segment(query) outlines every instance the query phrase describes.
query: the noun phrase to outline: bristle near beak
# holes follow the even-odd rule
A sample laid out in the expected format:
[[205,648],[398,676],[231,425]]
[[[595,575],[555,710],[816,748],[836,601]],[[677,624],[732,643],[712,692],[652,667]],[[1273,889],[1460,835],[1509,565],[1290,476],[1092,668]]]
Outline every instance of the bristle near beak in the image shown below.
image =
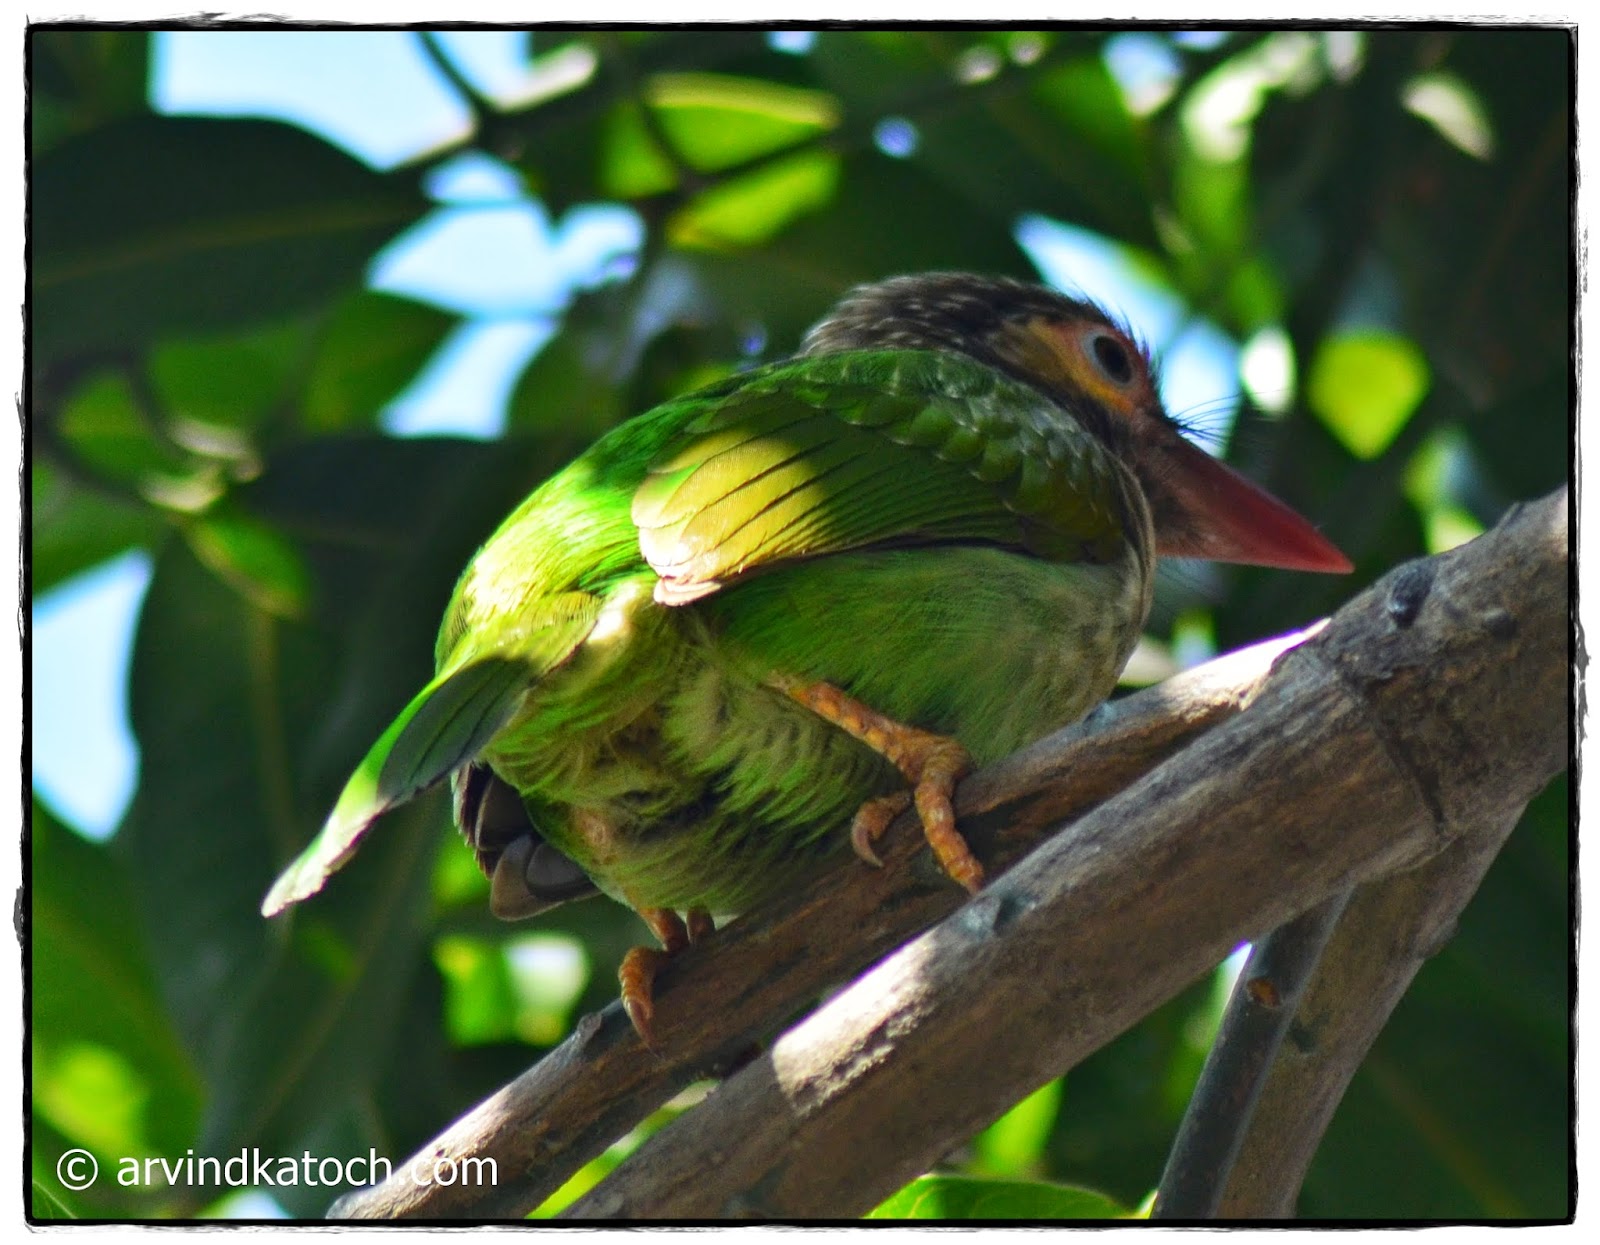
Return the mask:
[[1195,558],[1315,572],[1348,573],[1354,568],[1348,558],[1298,513],[1239,474],[1175,434],[1171,443],[1163,445],[1161,480],[1163,499],[1174,511],[1173,522],[1164,522],[1162,513],[1156,515],[1157,552],[1163,556]]

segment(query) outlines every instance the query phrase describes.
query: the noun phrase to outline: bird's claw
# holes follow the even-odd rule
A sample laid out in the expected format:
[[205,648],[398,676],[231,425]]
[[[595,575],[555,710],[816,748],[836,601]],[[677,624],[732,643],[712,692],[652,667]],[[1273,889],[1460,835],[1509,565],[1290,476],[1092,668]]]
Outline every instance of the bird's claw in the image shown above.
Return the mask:
[[618,971],[623,1007],[644,1045],[653,1052],[659,1049],[654,1028],[654,981],[660,970],[675,956],[688,946],[699,943],[716,930],[713,918],[705,909],[689,909],[687,923],[670,909],[637,909],[641,917],[661,942],[661,948],[633,947],[624,956]]
[[881,869],[883,862],[872,846],[885,832],[894,819],[912,804],[912,791],[901,790],[870,799],[859,808],[852,821],[850,840],[855,853],[863,862]]
[[914,802],[928,843],[944,872],[972,894],[983,885],[984,871],[957,829],[952,802],[956,784],[973,768],[970,754],[957,740],[905,725],[878,713],[828,682],[807,683],[787,678],[774,679],[775,686],[892,762],[911,785],[913,790],[870,799],[858,810],[851,829],[851,844],[857,855],[870,864],[882,865],[871,845],[908,803]]

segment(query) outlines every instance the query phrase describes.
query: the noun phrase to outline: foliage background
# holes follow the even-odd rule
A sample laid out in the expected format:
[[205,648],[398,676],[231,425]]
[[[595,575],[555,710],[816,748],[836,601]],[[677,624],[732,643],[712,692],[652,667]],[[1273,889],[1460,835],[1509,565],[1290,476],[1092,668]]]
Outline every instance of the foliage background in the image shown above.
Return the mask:
[[[1280,370],[1277,384],[1254,384],[1229,456],[1321,524],[1358,564],[1353,582],[1208,566],[1165,576],[1149,633],[1167,652],[1228,647],[1314,619],[1400,560],[1455,543],[1568,476],[1572,366],[1571,38],[1565,30],[1235,31],[1203,41],[1141,30],[1170,70],[1151,92],[1127,91],[1106,67],[1122,31],[828,30],[788,52],[757,30],[537,31],[530,52],[554,86],[537,102],[497,107],[421,32],[442,84],[474,109],[472,137],[384,173],[282,122],[158,116],[149,106],[146,33],[39,28],[31,32],[30,591],[36,597],[134,547],[154,556],[126,693],[143,760],[134,803],[110,840],[93,842],[36,795],[27,847],[33,1214],[126,1217],[259,1213],[271,1204],[188,1188],[63,1190],[56,1158],[79,1145],[113,1167],[120,1156],[408,1153],[615,994],[614,964],[643,929],[604,901],[556,911],[528,930],[498,925],[438,797],[399,815],[323,897],[283,923],[256,916],[267,882],[314,830],[352,764],[429,669],[433,629],[456,572],[504,511],[600,430],[658,400],[786,348],[851,283],[900,272],[953,267],[1036,276],[1016,234],[1026,216],[1066,222],[1111,239],[1128,262]],[[1307,1182],[1301,1211],[1316,1217],[1560,1217],[1571,1209],[1570,898],[1564,779],[1536,801],[1447,948],[1426,967],[1351,1088]],[[469,149],[501,161],[556,222],[596,201],[629,204],[644,226],[637,259],[573,301],[510,395],[504,436],[492,441],[388,436],[377,416],[433,356],[456,322],[448,311],[367,288],[373,254],[431,212],[429,173]],[[887,1208],[896,1214],[1067,1216],[1118,1207],[1138,1207],[1153,1187],[1215,1022],[1221,984],[1204,980],[951,1156],[950,1171],[981,1181],[920,1183]],[[319,1215],[329,1190],[271,1190],[288,1214]]]

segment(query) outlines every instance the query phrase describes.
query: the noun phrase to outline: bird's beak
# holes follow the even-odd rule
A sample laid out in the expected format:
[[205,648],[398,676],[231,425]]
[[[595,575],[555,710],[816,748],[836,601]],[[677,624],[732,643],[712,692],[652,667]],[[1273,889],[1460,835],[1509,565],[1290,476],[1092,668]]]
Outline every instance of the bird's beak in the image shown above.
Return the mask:
[[1347,573],[1354,568],[1347,557],[1294,510],[1179,436],[1173,436],[1171,443],[1163,445],[1162,487],[1184,521],[1176,524],[1157,523],[1157,552],[1164,556],[1213,560],[1312,572]]

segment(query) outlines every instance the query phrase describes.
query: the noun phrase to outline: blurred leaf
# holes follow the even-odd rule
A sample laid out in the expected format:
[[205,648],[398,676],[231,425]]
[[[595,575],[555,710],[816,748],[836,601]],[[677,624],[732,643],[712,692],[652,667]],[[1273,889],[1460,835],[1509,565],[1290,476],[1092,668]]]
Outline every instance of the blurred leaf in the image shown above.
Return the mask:
[[976,1137],[973,1143],[975,1154],[974,1171],[988,1175],[1032,1176],[1039,1173],[1048,1140],[1059,1116],[1065,1083],[1062,1078],[1047,1083],[1015,1106]]
[[30,75],[29,117],[32,152],[35,158],[70,134],[87,130],[121,116],[144,112],[147,107],[150,32],[128,29],[56,29],[35,27],[28,32]]
[[455,319],[428,305],[364,290],[343,300],[335,309],[317,346],[305,387],[302,423],[307,432],[324,433],[373,424],[381,410],[413,381],[456,323]]
[[136,487],[146,478],[156,475],[179,476],[190,466],[185,455],[169,438],[159,437],[152,423],[152,414],[144,408],[126,376],[106,370],[93,375],[73,392],[60,413],[59,434],[84,464],[105,477]]
[[605,137],[606,154],[602,168],[602,193],[620,199],[639,198],[673,188],[679,180],[673,156],[698,173],[712,173],[793,145],[834,128],[839,118],[837,102],[826,92],[805,91],[768,82],[706,74],[660,74],[645,84],[644,97],[672,151],[665,154],[635,104],[622,105],[612,114]]
[[62,1046],[36,1039],[32,1048],[33,1095],[40,1113],[65,1132],[103,1154],[117,1156],[141,1156],[153,1152],[142,1129],[147,1095],[140,1072],[115,1050],[94,1043],[70,1043]]
[[[143,931],[131,900],[128,873],[104,846],[81,839],[34,801],[30,838],[32,888],[30,896],[30,1023],[33,1052],[33,1091],[37,1109],[76,1143],[93,1148],[103,1157],[140,1153],[177,1154],[193,1142],[203,1088],[156,987]],[[121,1096],[121,1110],[113,1110],[112,1088]]]
[[1152,212],[1153,182],[1150,166],[1150,140],[1144,126],[1129,113],[1121,90],[1098,55],[1075,59],[1042,73],[1029,89],[1030,96],[1045,108],[1056,124],[1051,130],[1037,129],[1026,146],[1029,153],[1042,159],[1048,151],[1058,190],[1047,203],[1051,212],[1071,211],[1079,222],[1104,232],[1112,232],[1130,245],[1146,247],[1156,243]]
[[465,1046],[507,1039],[515,1030],[515,1002],[507,966],[498,946],[483,940],[457,935],[448,935],[437,940],[433,948],[433,959],[445,982],[445,1020],[448,1035],[454,1045]]
[[1313,360],[1307,384],[1307,403],[1353,454],[1363,459],[1375,458],[1393,441],[1429,390],[1430,379],[1427,364],[1415,344],[1403,336],[1361,329],[1325,338]]
[[[812,56],[820,75],[842,98],[853,126],[871,125],[885,116],[902,118],[915,128],[916,146],[909,159],[939,183],[938,202],[960,202],[989,216],[995,227],[1008,230],[1023,211],[1045,211],[1140,244],[1155,242],[1144,126],[1129,115],[1120,92],[1096,53],[1098,40],[1076,33],[1037,42],[1037,55],[1025,62],[1012,59],[1018,41],[1038,38],[997,32],[927,30],[907,39],[887,32],[822,33]],[[1063,61],[1067,47],[1081,53]]]
[[1402,97],[1406,109],[1431,123],[1445,139],[1467,154],[1480,159],[1489,159],[1493,154],[1495,142],[1490,121],[1478,93],[1456,75],[1446,72],[1418,74],[1406,85]]
[[986,1180],[948,1176],[922,1176],[869,1213],[868,1219],[935,1220],[991,1220],[1126,1219],[1133,1212],[1101,1194],[1086,1189],[1039,1182]]
[[580,940],[556,933],[519,932],[506,943],[504,953],[516,1002],[514,1022],[516,1035],[529,1044],[555,1046],[567,1034],[573,1018],[573,1006],[591,979],[587,957]]
[[152,547],[166,530],[154,509],[79,485],[41,456],[36,454],[30,466],[30,571],[33,594],[37,596],[66,579],[134,546]]
[[292,393],[291,385],[297,381],[310,343],[306,325],[290,322],[231,336],[169,340],[156,344],[149,355],[148,372],[163,411],[169,417],[212,424],[225,429],[252,428]]
[[662,376],[646,363],[657,340],[678,326],[706,325],[706,354],[725,359],[738,352],[738,338],[724,319],[718,317],[693,259],[669,251],[625,283],[604,286],[576,297],[555,336],[542,348],[518,382],[509,405],[508,424],[513,427],[542,430],[559,447],[558,458],[575,454],[599,433],[669,396],[665,385],[678,371]]
[[219,508],[183,527],[185,538],[200,561],[260,610],[281,618],[298,618],[306,611],[312,591],[307,570],[295,547],[272,527],[235,508]]
[[1427,548],[1430,553],[1444,552],[1480,535],[1485,529],[1463,505],[1469,493],[1481,491],[1473,488],[1477,471],[1470,449],[1457,428],[1437,432],[1417,450],[1406,470],[1405,481],[1407,496],[1422,515],[1427,533]]
[[33,167],[33,346],[37,355],[50,359],[96,347],[144,342],[174,333],[196,333],[261,324],[293,311],[311,307],[358,283],[373,251],[420,215],[427,204],[406,177],[379,175],[331,145],[295,127],[274,122],[142,116],[106,125],[46,151]]
[[737,255],[693,254],[693,266],[733,322],[760,326],[777,354],[789,354],[797,345],[803,333],[846,289],[863,281],[903,273],[954,268],[1024,276],[1036,274],[1010,232],[1010,222],[999,222],[967,202],[945,196],[929,174],[912,163],[869,153],[846,160],[840,191],[825,210],[805,216],[758,250]]
[[667,238],[673,245],[728,249],[764,244],[797,217],[826,205],[834,196],[839,182],[840,164],[838,157],[824,150],[797,154],[720,184],[696,196],[690,204],[668,221]]

